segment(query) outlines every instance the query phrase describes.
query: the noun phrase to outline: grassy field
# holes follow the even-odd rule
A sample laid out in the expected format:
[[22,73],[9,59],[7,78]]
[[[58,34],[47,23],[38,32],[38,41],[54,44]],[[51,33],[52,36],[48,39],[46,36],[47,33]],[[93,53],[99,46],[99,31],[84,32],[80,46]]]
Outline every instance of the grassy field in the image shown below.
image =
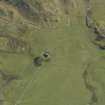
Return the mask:
[[[105,0],[90,0],[90,2],[85,0],[23,0],[0,0],[0,105],[105,105],[105,96],[104,92],[105,84],[105,77],[104,79],[105,71],[105,53],[104,49],[100,49],[97,45],[97,43],[104,45],[104,40],[97,42],[95,40],[96,34],[90,29],[86,25],[85,21],[87,6],[86,2],[88,2],[91,7],[92,15],[93,20],[98,24],[98,26],[102,33],[104,33],[104,26],[105,16],[104,12]],[[33,63],[34,58],[41,55],[46,50],[49,52],[51,57],[49,61],[43,62],[42,66],[38,66]],[[11,46],[10,42],[11,39],[13,41]],[[93,44],[94,40],[96,44]]]

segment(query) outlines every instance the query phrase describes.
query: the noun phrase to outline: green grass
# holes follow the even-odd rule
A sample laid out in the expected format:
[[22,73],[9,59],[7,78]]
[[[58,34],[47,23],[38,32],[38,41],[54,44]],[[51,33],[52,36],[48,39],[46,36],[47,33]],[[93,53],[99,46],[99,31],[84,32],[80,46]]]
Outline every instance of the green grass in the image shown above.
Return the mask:
[[[31,24],[30,20],[27,20],[20,16],[20,14],[15,14],[17,18],[7,23],[1,19],[0,22],[1,23],[0,27],[1,27],[0,31],[2,31],[9,34],[25,40],[30,43],[31,47],[32,47],[31,51],[31,55],[29,54],[26,55],[22,54],[9,54],[0,52],[0,68],[10,73],[16,74],[19,76],[19,80],[12,81],[11,83],[2,88],[2,84],[3,80],[1,78],[0,81],[1,81],[0,85],[2,93],[4,96],[4,102],[0,105],[87,105],[91,100],[92,93],[87,89],[84,83],[83,74],[84,70],[86,69],[88,64],[90,64],[88,71],[87,78],[89,82],[95,89],[96,94],[99,102],[92,104],[95,105],[103,105],[105,104],[103,91],[105,87],[104,71],[105,69],[104,64],[105,60],[105,56],[104,51],[99,50],[96,46],[92,44],[90,38],[95,35],[86,27],[85,22],[85,2],[82,0],[75,0],[72,5],[76,5],[70,8],[70,13],[67,17],[64,13],[64,11],[61,12],[60,9],[61,9],[60,4],[56,4],[58,7],[59,13],[58,17],[62,19],[57,24],[49,23],[47,24],[43,22],[42,26],[38,25],[34,26],[36,23]],[[41,54],[44,50],[48,50],[51,54],[51,60],[48,62],[44,62],[42,66],[38,67],[33,64],[33,58]],[[18,30],[21,22],[29,28],[23,33]],[[99,0],[94,0],[93,3],[94,3]],[[11,7],[13,11],[16,8]],[[51,1],[47,1],[48,4]],[[99,14],[98,10],[96,14]],[[6,29],[3,28],[6,27]],[[94,16],[97,17],[99,16]]]

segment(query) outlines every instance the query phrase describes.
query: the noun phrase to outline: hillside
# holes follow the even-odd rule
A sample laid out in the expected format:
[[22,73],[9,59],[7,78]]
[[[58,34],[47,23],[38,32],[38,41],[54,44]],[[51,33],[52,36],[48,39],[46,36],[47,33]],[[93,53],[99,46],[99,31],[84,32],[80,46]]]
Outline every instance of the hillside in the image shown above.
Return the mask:
[[0,0],[0,105],[105,105],[105,96],[104,92],[105,84],[105,47],[105,10],[104,12],[105,4],[105,0]]

